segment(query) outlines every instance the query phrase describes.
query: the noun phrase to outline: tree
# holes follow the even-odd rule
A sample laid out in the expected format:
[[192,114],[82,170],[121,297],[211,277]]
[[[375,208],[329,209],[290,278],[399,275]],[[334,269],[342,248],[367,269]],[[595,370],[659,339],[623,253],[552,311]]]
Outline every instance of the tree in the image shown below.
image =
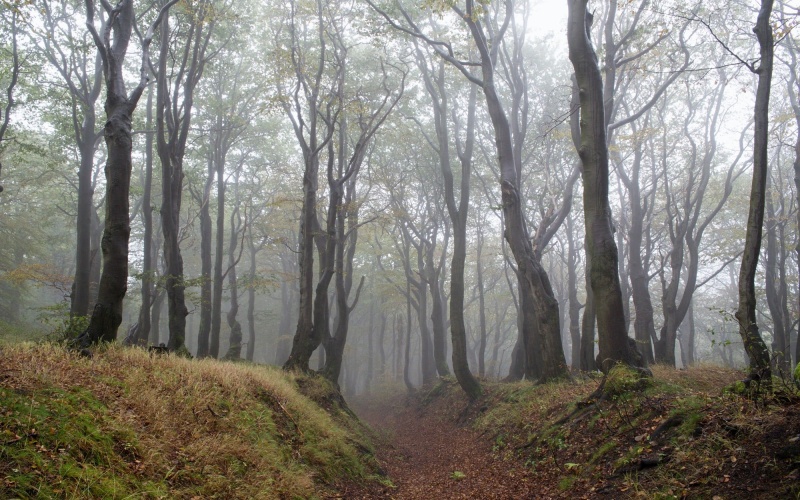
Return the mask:
[[645,369],[643,359],[636,349],[628,340],[618,269],[618,253],[611,226],[611,218],[608,196],[609,163],[603,94],[603,84],[596,54],[589,39],[592,16],[587,9],[588,0],[568,0],[568,34],[569,56],[574,68],[580,97],[581,144],[578,150],[583,166],[584,200],[587,264],[590,268],[590,282],[596,309],[598,331],[600,368],[606,373],[616,361]]
[[739,324],[739,332],[749,359],[749,379],[763,382],[767,387],[771,387],[771,372],[769,352],[763,339],[760,334],[756,316],[756,303],[755,278],[761,245],[763,230],[768,169],[768,144],[769,104],[774,54],[772,27],[769,21],[774,0],[761,0],[760,6],[754,31],[758,40],[760,55],[759,66],[748,65],[751,71],[758,76],[758,82],[754,110],[754,163],[744,249],[739,278],[739,303],[735,316]]
[[106,91],[105,107],[107,118],[103,133],[108,153],[105,170],[107,187],[105,221],[102,244],[103,265],[97,301],[87,328],[76,340],[76,345],[83,348],[99,341],[109,342],[115,340],[118,328],[122,320],[122,303],[127,289],[128,267],[128,248],[130,232],[129,211],[129,196],[132,165],[131,157],[132,143],[132,115],[148,82],[149,58],[149,48],[155,30],[167,15],[168,9],[179,0],[171,0],[162,6],[155,21],[151,24],[142,41],[142,61],[139,84],[128,94],[124,80],[123,65],[130,40],[135,19],[133,0],[121,0],[115,7],[104,1],[102,7],[109,20],[101,26],[102,36],[97,30],[94,0],[86,0],[87,26],[98,49],[102,62]]
[[[541,380],[547,380],[565,375],[567,370],[561,343],[558,308],[547,274],[535,256],[528,232],[521,201],[512,134],[508,119],[495,86],[495,71],[500,45],[514,13],[513,4],[509,1],[504,2],[505,14],[497,19],[497,26],[489,13],[489,9],[477,8],[472,0],[467,0],[463,9],[458,5],[451,5],[452,10],[467,26],[478,55],[476,61],[464,62],[458,58],[449,43],[433,40],[424,34],[407,13],[401,9],[409,27],[397,25],[387,14],[371,4],[395,28],[426,42],[430,48],[460,71],[468,80],[482,89],[494,132],[499,164],[503,214],[506,227],[505,235],[515,259],[520,279],[520,290],[525,338],[532,343],[536,337],[540,342],[543,363]],[[459,383],[470,398],[474,399],[481,394],[481,388],[469,371],[466,358],[466,340],[460,338],[461,332],[451,329],[454,339],[453,364]],[[451,304],[464,301],[456,292],[451,292]],[[472,67],[480,67],[480,76],[473,72]],[[484,28],[484,21],[490,29],[491,39]],[[538,328],[538,336],[533,333]]]
[[[334,134],[334,107],[341,78],[341,68],[335,68],[333,76],[323,81],[328,55],[328,45],[323,1],[317,0],[315,8],[316,40],[319,44],[315,67],[306,67],[314,56],[304,51],[309,47],[302,46],[309,27],[301,23],[303,16],[298,15],[298,4],[293,1],[288,22],[290,53],[290,69],[296,78],[291,89],[286,89],[281,82],[278,89],[284,111],[290,120],[303,156],[304,164],[302,209],[299,233],[299,253],[298,257],[299,281],[298,321],[290,354],[283,369],[309,370],[310,357],[323,340],[318,334],[322,325],[315,329],[314,316],[315,312],[313,279],[314,251],[314,241],[317,225],[317,195],[320,160],[320,155]],[[325,121],[319,118],[327,113]]]
[[[17,37],[17,24],[19,13],[16,7],[11,9],[10,29],[12,38],[11,51],[11,65],[10,78],[5,90],[5,105],[1,112],[2,116],[0,116],[0,154],[3,150],[2,142],[7,139],[5,137],[8,127],[12,111],[15,105],[14,94],[14,90],[19,80],[20,66]],[[0,157],[0,174],[2,174],[2,160]],[[0,194],[4,189],[0,184]]]
[[[36,34],[35,42],[44,56],[60,77],[69,92],[73,133],[79,156],[76,227],[77,231],[75,270],[70,312],[71,316],[86,316],[89,312],[91,297],[90,289],[92,258],[91,246],[94,184],[93,179],[95,153],[98,142],[102,135],[96,129],[96,102],[101,93],[103,76],[100,54],[89,50],[90,41],[86,40],[81,29],[71,24],[75,19],[72,11],[77,3],[67,0],[49,1],[41,3],[41,32],[34,22],[29,24],[31,32]],[[101,18],[100,32],[104,31],[107,20]]]
[[[161,216],[164,245],[163,251],[166,267],[165,286],[167,293],[169,328],[169,340],[166,346],[172,351],[184,349],[186,318],[188,312],[185,302],[184,268],[179,239],[180,219],[184,177],[183,164],[191,122],[195,90],[203,74],[205,65],[214,54],[207,51],[216,24],[224,13],[224,9],[208,0],[198,0],[185,3],[185,32],[173,32],[166,21],[162,24],[160,36],[161,47],[157,77],[156,119],[157,127],[157,149],[162,171],[162,197]],[[171,41],[177,34],[180,44],[176,50],[180,55],[176,58],[171,57]]]

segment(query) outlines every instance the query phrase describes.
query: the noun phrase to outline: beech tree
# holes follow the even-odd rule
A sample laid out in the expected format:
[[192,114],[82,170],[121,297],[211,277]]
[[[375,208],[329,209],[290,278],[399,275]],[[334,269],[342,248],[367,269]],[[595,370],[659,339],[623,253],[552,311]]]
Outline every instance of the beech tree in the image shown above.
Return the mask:
[[[90,41],[81,26],[72,25],[77,19],[78,3],[67,0],[41,2],[41,17],[28,25],[35,41],[44,56],[57,73],[69,92],[73,132],[79,159],[77,195],[75,278],[71,298],[70,314],[74,316],[87,316],[92,299],[90,287],[92,260],[99,257],[92,252],[92,242],[93,196],[95,187],[93,177],[96,147],[103,135],[97,130],[95,106],[102,89],[103,73],[100,53],[89,49]],[[108,19],[101,17],[99,31],[103,32]],[[39,20],[42,28],[36,27]]]
[[[157,152],[161,163],[162,183],[161,223],[164,240],[163,256],[166,266],[165,285],[167,296],[169,324],[169,340],[167,346],[171,351],[184,350],[187,309],[185,301],[184,269],[179,240],[180,221],[184,174],[183,165],[192,118],[194,95],[208,59],[213,56],[213,52],[207,52],[216,24],[224,13],[224,7],[207,0],[198,0],[184,4],[185,14],[183,24],[173,31],[167,22],[162,23],[160,36],[161,46],[157,75],[156,134]],[[172,57],[172,50],[181,55],[177,58]],[[170,45],[174,39],[178,45],[175,49]]]
[[[17,35],[18,10],[12,8],[10,23],[10,29],[12,37],[11,55],[12,59],[11,71],[10,72],[11,76],[8,84],[5,89],[5,104],[2,109],[0,119],[0,146],[2,146],[2,141],[6,139],[6,134],[10,120],[11,114],[15,104],[14,95],[14,90],[19,79],[20,65],[18,50]],[[2,173],[2,163],[0,163],[0,173]],[[3,192],[0,185],[0,193]]]
[[581,144],[578,150],[583,166],[584,201],[587,265],[590,269],[590,283],[595,303],[598,331],[600,368],[606,373],[616,361],[646,370],[642,356],[628,339],[618,269],[618,253],[611,226],[611,217],[608,199],[609,163],[602,81],[597,56],[589,38],[592,18],[587,8],[588,0],[568,0],[569,9],[568,28],[569,56],[574,68],[580,97]]
[[754,29],[758,42],[760,55],[757,68],[754,64],[747,66],[758,78],[754,111],[753,172],[745,242],[739,278],[739,304],[735,315],[739,325],[739,332],[749,359],[749,379],[763,382],[767,387],[771,387],[771,369],[769,352],[759,330],[756,315],[756,302],[755,279],[762,239],[764,220],[768,162],[769,104],[774,56],[773,36],[770,18],[772,12],[773,0],[761,0],[760,7]]
[[[517,265],[517,272],[525,278],[520,280],[521,310],[526,339],[539,338],[543,363],[541,380],[556,378],[567,374],[560,336],[558,306],[546,273],[533,252],[521,202],[511,129],[495,85],[495,71],[500,45],[514,13],[513,2],[504,2],[504,14],[493,20],[488,9],[477,9],[472,0],[467,0],[463,9],[458,5],[451,5],[452,11],[466,24],[478,55],[476,61],[464,61],[458,58],[449,43],[433,40],[424,34],[401,7],[408,26],[402,26],[371,3],[393,27],[426,42],[430,48],[460,71],[468,80],[482,89],[494,131],[500,169],[500,182],[504,220],[506,225],[505,234]],[[483,390],[471,374],[468,367],[465,339],[459,338],[463,333],[451,328],[454,349],[453,356],[454,370],[461,386],[471,399],[478,397]],[[452,290],[451,303],[463,303],[463,291]],[[476,66],[480,68],[480,76],[471,69]],[[483,24],[491,29],[488,36]],[[533,333],[537,327],[539,332],[538,338]]]
[[107,119],[103,132],[107,149],[107,158],[105,170],[107,187],[105,221],[102,244],[103,265],[97,301],[87,328],[76,340],[76,345],[83,348],[99,341],[114,341],[122,318],[122,303],[127,289],[128,267],[128,248],[130,232],[129,211],[129,195],[132,166],[131,156],[132,144],[132,115],[149,80],[149,47],[155,31],[177,0],[171,0],[164,4],[142,40],[142,62],[139,82],[129,94],[124,79],[123,66],[135,21],[133,0],[122,0],[114,7],[104,1],[102,8],[109,20],[101,25],[102,34],[97,30],[94,0],[86,0],[87,26],[101,56],[106,92],[105,108]]

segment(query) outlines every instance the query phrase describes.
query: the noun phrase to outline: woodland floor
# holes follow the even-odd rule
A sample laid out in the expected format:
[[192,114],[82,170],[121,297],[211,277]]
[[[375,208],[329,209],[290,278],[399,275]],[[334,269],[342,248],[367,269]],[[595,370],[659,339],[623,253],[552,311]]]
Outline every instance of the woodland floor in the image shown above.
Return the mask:
[[[562,425],[552,425],[561,415],[569,414],[569,403],[560,403],[561,398],[576,401],[587,397],[598,384],[592,381],[553,388],[537,400],[540,413],[527,413],[523,419],[493,415],[513,412],[519,393],[538,389],[487,387],[486,396],[471,406],[451,381],[442,391],[393,398],[375,397],[351,401],[351,408],[377,433],[377,460],[389,480],[382,486],[344,488],[341,498],[444,499],[652,498],[765,499],[800,498],[800,398],[794,395],[758,405],[738,396],[723,395],[722,389],[742,375],[733,371],[708,368],[690,373],[665,370],[658,375],[666,379],[658,389],[629,399],[605,402],[587,416]],[[499,427],[479,432],[479,419],[496,421]],[[683,387],[678,395],[663,391],[669,388]]]
[[426,405],[413,398],[393,402],[374,400],[365,400],[354,406],[357,414],[379,434],[378,460],[394,486],[359,493],[356,497],[366,498],[419,499],[501,499],[534,497],[535,479],[530,469],[526,469],[519,461],[504,459],[494,451],[490,439],[471,429],[468,419],[463,412],[465,401],[459,406],[452,398],[438,399]]

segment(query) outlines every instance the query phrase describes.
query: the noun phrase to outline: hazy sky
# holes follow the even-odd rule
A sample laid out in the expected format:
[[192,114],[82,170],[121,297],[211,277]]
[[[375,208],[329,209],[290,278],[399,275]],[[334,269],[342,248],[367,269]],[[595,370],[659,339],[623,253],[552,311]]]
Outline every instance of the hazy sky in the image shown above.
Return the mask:
[[531,33],[535,36],[548,32],[552,32],[556,35],[562,35],[566,44],[566,34],[567,2],[564,0],[533,0],[530,23]]

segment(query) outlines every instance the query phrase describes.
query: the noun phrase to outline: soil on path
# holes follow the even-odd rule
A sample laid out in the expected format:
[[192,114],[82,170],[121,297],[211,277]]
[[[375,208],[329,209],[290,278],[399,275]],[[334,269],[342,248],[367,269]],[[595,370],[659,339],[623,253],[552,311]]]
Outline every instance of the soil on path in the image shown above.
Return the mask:
[[461,414],[469,404],[466,399],[460,402],[447,398],[437,399],[426,405],[411,397],[393,402],[364,399],[353,405],[356,413],[378,433],[382,442],[377,452],[378,460],[394,487],[386,487],[380,491],[361,492],[354,496],[362,498],[419,499],[506,499],[537,498],[535,477],[515,459],[504,460],[500,454],[494,452],[490,440],[472,430]]

